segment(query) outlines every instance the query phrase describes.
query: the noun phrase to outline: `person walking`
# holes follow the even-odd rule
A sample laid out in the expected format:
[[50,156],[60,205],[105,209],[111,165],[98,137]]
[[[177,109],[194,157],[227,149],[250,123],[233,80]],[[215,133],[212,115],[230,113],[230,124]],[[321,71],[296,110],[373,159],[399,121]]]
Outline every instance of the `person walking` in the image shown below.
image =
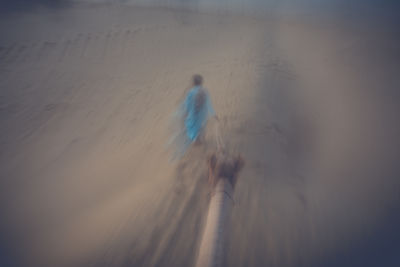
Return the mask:
[[177,135],[176,134],[175,142],[178,146],[178,155],[183,156],[190,145],[192,144],[201,145],[204,141],[204,134],[208,120],[213,117],[218,121],[219,120],[214,109],[207,89],[203,87],[203,77],[197,74],[193,75],[192,88],[187,92],[183,102],[180,106],[178,112],[178,119],[183,127]]
[[215,113],[208,91],[203,86],[203,77],[200,75],[193,75],[193,86],[188,92],[184,102],[184,120],[186,133],[191,143],[196,142],[196,144],[201,144],[202,140],[204,137],[204,133],[209,117],[215,117],[218,121],[218,118]]

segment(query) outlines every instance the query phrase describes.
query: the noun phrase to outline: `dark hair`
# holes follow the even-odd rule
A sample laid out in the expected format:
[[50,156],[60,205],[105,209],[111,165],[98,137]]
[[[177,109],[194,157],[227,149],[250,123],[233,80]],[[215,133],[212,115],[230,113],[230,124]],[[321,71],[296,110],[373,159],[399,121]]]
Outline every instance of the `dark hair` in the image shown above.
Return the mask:
[[196,74],[194,75],[193,76],[193,83],[195,86],[202,85],[203,81],[203,77],[201,75],[197,74]]

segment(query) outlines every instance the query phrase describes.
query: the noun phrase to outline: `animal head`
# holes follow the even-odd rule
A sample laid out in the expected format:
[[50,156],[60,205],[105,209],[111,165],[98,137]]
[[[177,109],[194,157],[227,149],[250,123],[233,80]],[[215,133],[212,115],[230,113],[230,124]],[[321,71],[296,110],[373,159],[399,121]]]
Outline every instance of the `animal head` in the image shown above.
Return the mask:
[[241,170],[244,166],[244,161],[241,155],[234,156],[230,156],[226,154],[220,154],[214,153],[209,156],[208,160],[209,174],[209,182],[212,187],[214,187],[220,179],[227,179],[231,184],[233,189],[237,181],[238,175]]

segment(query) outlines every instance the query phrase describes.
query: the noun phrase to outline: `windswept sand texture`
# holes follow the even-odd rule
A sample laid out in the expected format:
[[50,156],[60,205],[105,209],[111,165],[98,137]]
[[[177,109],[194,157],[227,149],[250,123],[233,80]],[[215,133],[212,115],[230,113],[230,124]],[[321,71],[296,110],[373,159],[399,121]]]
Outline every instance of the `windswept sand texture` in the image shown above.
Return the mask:
[[181,161],[171,162],[168,148],[169,122],[194,73],[202,73],[221,121],[221,132],[227,147],[243,155],[246,164],[237,184],[225,259],[226,266],[359,266],[376,261],[377,266],[396,266],[393,251],[398,250],[399,172],[398,166],[399,152],[399,48],[398,31],[383,24],[365,24],[357,21],[288,15],[257,17],[137,7],[121,5],[81,4],[5,14],[0,23],[0,212],[0,263],[6,266],[193,266],[208,207],[209,194],[206,176],[206,155],[215,148],[213,121],[209,126],[206,146],[193,148]]

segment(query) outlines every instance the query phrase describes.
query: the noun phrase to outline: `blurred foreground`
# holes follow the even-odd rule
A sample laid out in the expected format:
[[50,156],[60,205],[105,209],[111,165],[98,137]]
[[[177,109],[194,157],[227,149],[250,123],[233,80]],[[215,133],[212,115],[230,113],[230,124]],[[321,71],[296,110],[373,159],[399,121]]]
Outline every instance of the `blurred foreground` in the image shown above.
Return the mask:
[[168,123],[194,73],[202,73],[222,125],[221,132],[228,147],[243,154],[246,164],[237,184],[225,262],[227,266],[398,266],[400,185],[398,160],[400,148],[398,119],[399,109],[399,31],[389,22],[369,19],[314,15],[249,16],[224,12],[217,14],[115,5],[93,4],[40,9],[4,15],[0,24],[0,212],[0,266],[192,266],[195,259],[209,200],[206,176],[206,157],[215,147],[213,136],[214,125],[210,124],[205,147],[193,147],[180,162],[172,163],[166,145],[169,137]]

